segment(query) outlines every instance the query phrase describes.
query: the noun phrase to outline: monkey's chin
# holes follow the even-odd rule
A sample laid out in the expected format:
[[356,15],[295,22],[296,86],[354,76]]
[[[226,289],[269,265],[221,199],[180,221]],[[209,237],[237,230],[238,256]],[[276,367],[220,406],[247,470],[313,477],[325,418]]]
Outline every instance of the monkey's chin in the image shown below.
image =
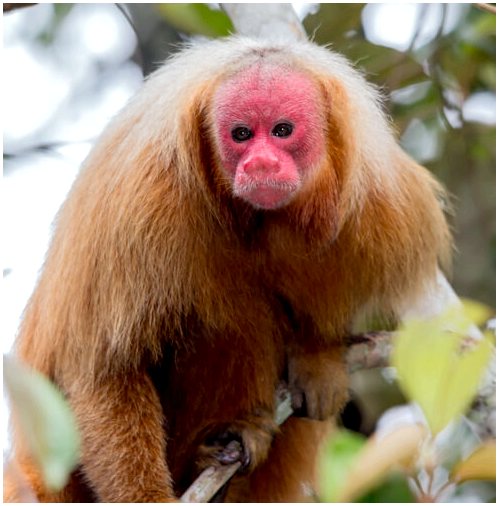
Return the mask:
[[235,191],[236,195],[243,199],[257,209],[272,210],[278,209],[284,207],[292,200],[298,189],[298,185],[294,183],[280,183],[276,184],[269,184],[253,185],[249,188],[240,188]]

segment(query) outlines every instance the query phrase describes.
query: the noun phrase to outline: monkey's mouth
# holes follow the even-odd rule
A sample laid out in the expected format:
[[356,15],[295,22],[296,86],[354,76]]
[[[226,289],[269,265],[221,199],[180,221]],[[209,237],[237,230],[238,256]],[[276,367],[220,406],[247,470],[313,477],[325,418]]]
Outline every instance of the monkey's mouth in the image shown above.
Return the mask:
[[269,210],[281,208],[288,204],[292,199],[299,187],[299,181],[282,181],[268,180],[263,182],[262,181],[256,182],[253,181],[238,185],[235,189],[235,194],[241,198],[248,202],[256,208]]

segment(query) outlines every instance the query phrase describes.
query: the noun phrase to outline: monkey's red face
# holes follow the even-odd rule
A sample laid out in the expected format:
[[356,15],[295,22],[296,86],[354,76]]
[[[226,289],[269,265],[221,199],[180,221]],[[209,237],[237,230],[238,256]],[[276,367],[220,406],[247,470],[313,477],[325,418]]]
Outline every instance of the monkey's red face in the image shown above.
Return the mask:
[[273,66],[256,65],[245,70],[223,84],[215,94],[214,105],[216,137],[224,170],[231,182],[234,195],[242,198],[257,208],[276,209],[287,205],[299,191],[308,174],[318,165],[325,151],[325,129],[320,95],[312,80],[297,72]]

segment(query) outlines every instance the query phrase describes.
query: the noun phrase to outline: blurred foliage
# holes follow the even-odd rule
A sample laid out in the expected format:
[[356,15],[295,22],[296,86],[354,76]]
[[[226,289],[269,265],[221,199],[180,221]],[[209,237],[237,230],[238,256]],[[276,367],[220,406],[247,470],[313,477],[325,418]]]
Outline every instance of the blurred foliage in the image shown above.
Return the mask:
[[368,439],[347,430],[342,430],[335,433],[324,447],[320,459],[319,497],[323,502],[414,502],[414,497],[409,488],[406,480],[400,471],[412,467],[419,447],[424,439],[425,431],[421,426],[414,425],[399,429],[382,438],[373,436]]
[[457,464],[452,471],[451,478],[457,483],[461,483],[465,481],[478,480],[496,480],[496,441],[488,441],[477,449],[468,457]]
[[[495,126],[464,120],[462,110],[465,100],[475,92],[488,91],[495,93],[496,80],[495,47],[495,16],[470,5],[463,7],[463,14],[454,28],[448,33],[437,32],[434,38],[421,47],[415,46],[415,40],[405,52],[376,45],[366,39],[362,22],[364,4],[321,4],[319,12],[304,19],[304,26],[318,44],[329,44],[363,69],[368,79],[380,86],[387,98],[386,106],[404,146],[414,157],[430,169],[444,182],[452,197],[455,213],[451,218],[456,240],[456,251],[452,282],[458,293],[495,306]],[[430,133],[436,145],[435,154],[425,157],[426,150],[421,138],[421,131]],[[420,33],[425,22],[425,11],[430,4],[419,4],[421,9],[415,34]],[[443,22],[448,14],[446,4],[441,4]],[[424,128],[411,128],[417,119]],[[403,93],[403,100],[394,100]]]
[[397,371],[398,379],[402,389],[410,400],[416,401],[421,407],[434,436],[458,416],[465,412],[472,402],[493,353],[493,345],[490,339],[483,339],[464,348],[463,340],[473,322],[482,325],[490,311],[480,305],[467,303],[463,308],[457,306],[451,308],[441,315],[432,319],[423,321],[416,320],[407,322],[401,328],[394,344],[392,362]]
[[356,433],[345,430],[337,433],[330,439],[324,447],[320,462],[319,471],[319,488],[322,499],[329,502],[334,502],[339,501],[342,485],[351,471],[353,465],[365,443],[365,438]]
[[188,33],[213,37],[220,36],[225,36],[234,31],[232,24],[227,15],[221,11],[211,9],[207,4],[197,3],[169,3],[165,4],[158,4],[158,9],[161,14],[167,18],[169,22],[179,30]]
[[[488,334],[480,341],[471,341],[467,335],[471,324],[482,325],[489,314],[489,309],[479,304],[468,302],[461,308],[452,308],[445,314],[426,321],[407,322],[399,331],[394,343],[392,359],[402,389],[406,394],[408,400],[419,405],[424,413],[424,419],[414,418],[372,434],[368,439],[346,430],[337,430],[324,447],[320,458],[319,499],[328,502],[435,502],[444,498],[449,499],[459,490],[457,485],[474,481],[494,481],[496,477],[496,440],[478,440],[463,421],[473,398],[478,394],[479,381],[484,375],[492,357],[493,347]],[[484,499],[476,490],[474,498]]]
[[3,366],[5,386],[9,397],[13,418],[17,424],[20,435],[29,450],[40,467],[45,483],[50,489],[58,490],[64,487],[79,459],[79,436],[73,414],[62,393],[47,379],[37,372],[28,368],[9,356],[4,356]]

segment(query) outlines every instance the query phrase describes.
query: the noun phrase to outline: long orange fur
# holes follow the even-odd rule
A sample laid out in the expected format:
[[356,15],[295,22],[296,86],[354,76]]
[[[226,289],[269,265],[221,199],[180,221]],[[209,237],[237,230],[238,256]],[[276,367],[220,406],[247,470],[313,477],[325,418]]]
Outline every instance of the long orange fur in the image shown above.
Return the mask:
[[[374,313],[396,318],[398,308],[434,281],[437,265],[448,265],[451,241],[439,198],[443,192],[432,176],[399,149],[378,105],[375,91],[340,57],[308,43],[285,46],[234,38],[184,50],[148,81],[141,92],[111,124],[90,155],[57,218],[53,238],[39,282],[25,312],[16,347],[19,357],[54,381],[65,394],[76,415],[82,438],[81,464],[62,493],[47,491],[20,435],[14,434],[14,459],[42,501],[173,501],[196,475],[202,437],[214,427],[235,427],[243,433],[256,458],[250,473],[236,477],[226,493],[229,501],[293,501],[306,499],[304,484],[313,482],[315,454],[330,423],[291,418],[272,439],[276,428],[271,424],[275,388],[289,366],[306,374],[305,385],[335,399],[333,412],[340,410],[346,398],[347,380],[341,356],[344,339],[361,315]],[[267,214],[233,198],[222,177],[212,130],[212,97],[218,83],[261,58],[296,68],[310,76],[322,92],[328,152],[314,181],[288,207]],[[6,476],[4,495],[7,502],[16,500],[16,484]]]

